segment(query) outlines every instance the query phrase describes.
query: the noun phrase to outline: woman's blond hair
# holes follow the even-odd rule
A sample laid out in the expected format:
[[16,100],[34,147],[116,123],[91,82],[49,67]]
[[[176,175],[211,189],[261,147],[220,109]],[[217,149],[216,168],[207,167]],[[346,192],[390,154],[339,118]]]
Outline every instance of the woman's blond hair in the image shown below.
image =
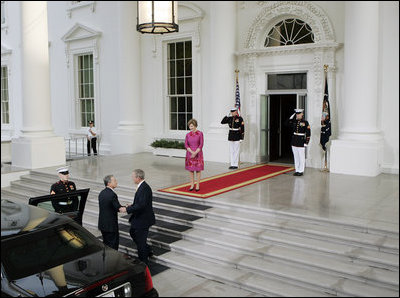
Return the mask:
[[196,128],[198,125],[197,120],[192,118],[192,120],[191,118],[188,122],[188,128],[192,123]]

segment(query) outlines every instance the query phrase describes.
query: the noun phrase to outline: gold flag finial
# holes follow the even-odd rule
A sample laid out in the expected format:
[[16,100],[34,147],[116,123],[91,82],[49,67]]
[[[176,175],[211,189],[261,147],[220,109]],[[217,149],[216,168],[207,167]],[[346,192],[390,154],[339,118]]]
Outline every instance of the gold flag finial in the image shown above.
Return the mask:
[[329,66],[325,64],[324,67],[324,71],[327,72],[328,70],[328,68]]
[[236,76],[236,80],[238,80],[238,78],[239,70],[237,69],[235,69]]

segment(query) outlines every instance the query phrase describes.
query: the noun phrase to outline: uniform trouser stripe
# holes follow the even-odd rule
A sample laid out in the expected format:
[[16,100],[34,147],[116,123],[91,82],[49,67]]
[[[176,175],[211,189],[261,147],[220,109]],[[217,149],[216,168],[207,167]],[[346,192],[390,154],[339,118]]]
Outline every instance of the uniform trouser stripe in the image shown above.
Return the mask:
[[298,172],[302,173],[304,172],[305,164],[305,147],[298,147],[292,146],[292,149],[294,157],[295,167],[295,171]]
[[238,166],[239,160],[240,142],[241,141],[230,141],[230,156],[231,166],[239,167]]

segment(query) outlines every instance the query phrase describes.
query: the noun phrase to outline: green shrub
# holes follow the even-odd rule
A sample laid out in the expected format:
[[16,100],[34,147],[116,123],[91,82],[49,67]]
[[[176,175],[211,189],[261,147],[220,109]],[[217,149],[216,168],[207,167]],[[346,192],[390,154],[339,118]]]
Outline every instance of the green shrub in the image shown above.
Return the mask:
[[150,145],[154,148],[158,148],[159,147],[164,148],[183,149],[185,149],[185,145],[184,142],[173,140],[159,139],[161,140],[156,140]]

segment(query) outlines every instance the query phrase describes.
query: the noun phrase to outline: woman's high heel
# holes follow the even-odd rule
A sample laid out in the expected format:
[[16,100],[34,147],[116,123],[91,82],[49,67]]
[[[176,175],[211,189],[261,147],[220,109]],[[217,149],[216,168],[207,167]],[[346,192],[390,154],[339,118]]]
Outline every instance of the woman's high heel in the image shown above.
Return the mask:
[[189,191],[193,191],[194,187],[194,186],[190,188],[189,187]]

